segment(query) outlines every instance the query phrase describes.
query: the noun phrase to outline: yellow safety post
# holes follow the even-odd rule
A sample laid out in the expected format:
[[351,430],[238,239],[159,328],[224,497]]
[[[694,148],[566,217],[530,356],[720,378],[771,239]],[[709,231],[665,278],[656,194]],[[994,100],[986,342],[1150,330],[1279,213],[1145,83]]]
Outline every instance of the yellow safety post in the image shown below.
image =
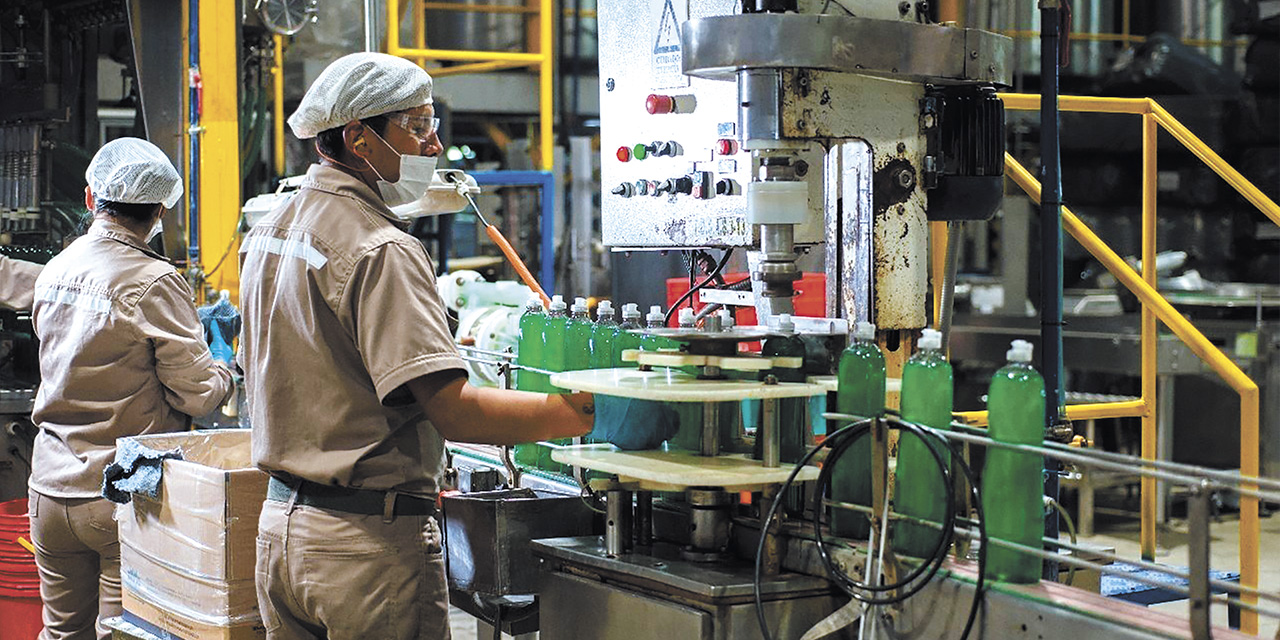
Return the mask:
[[[1143,115],[1142,156],[1143,160],[1142,221],[1142,240],[1141,245],[1143,281],[1153,289],[1157,288],[1156,256],[1157,164],[1157,143],[1158,125],[1151,115]],[[1141,420],[1141,453],[1144,460],[1157,459],[1158,445],[1158,430],[1156,394],[1157,356],[1158,351],[1156,318],[1149,305],[1141,305],[1140,342],[1141,397],[1145,407]],[[1154,562],[1157,543],[1157,509],[1158,493],[1156,479],[1144,476],[1140,482],[1140,546],[1142,559]]]
[[[1257,385],[1229,358],[1216,347],[1135,271],[1064,205],[1062,213],[1064,228],[1096,259],[1128,289],[1195,354],[1240,395],[1240,411],[1241,465],[1242,487],[1255,490],[1257,485],[1246,482],[1249,477],[1257,478],[1259,471],[1259,391]],[[1256,589],[1258,582],[1260,524],[1257,498],[1241,495],[1240,500],[1240,529],[1239,546],[1241,586]],[[1022,165],[1006,153],[1006,171],[1034,201],[1040,201],[1041,185]],[[1257,634],[1257,612],[1241,610],[1241,631],[1251,634]],[[1247,604],[1256,604],[1256,596],[1242,592],[1241,601]]]
[[273,36],[274,55],[272,71],[273,75],[273,134],[272,138],[273,158],[273,166],[275,175],[282,178],[286,176],[285,137],[284,128],[285,124],[284,105],[284,70],[283,66],[284,36],[277,34]]
[[554,42],[553,38],[554,6],[552,0],[540,0],[539,27],[539,51],[541,62],[539,73],[540,99],[540,143],[539,147],[540,155],[539,168],[544,171],[551,171],[553,167],[554,149],[553,126],[554,119],[553,102]]
[[239,88],[237,36],[240,25],[235,3],[205,0],[198,5],[199,31],[199,57],[203,88],[199,169],[200,182],[199,199],[200,252],[204,265],[211,266],[226,252],[230,255],[218,269],[210,285],[216,290],[228,289],[233,303],[238,303],[238,262],[235,258],[241,200],[239,133]]
[[[426,49],[425,22],[425,9],[423,0],[411,0],[410,6],[412,11],[414,47],[420,49]],[[448,5],[451,6],[467,6],[465,5]],[[423,62],[419,60],[420,65]]]

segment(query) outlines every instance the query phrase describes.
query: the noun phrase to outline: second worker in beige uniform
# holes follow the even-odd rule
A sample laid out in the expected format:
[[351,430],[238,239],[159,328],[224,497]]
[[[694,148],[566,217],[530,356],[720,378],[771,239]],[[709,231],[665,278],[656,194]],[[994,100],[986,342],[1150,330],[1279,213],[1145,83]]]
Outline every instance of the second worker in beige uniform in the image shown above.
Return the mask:
[[161,216],[181,195],[181,178],[161,150],[140,138],[123,138],[108,143],[95,155],[87,173],[86,205],[95,215],[90,229],[49,262],[36,282],[32,319],[40,344],[41,381],[32,416],[39,429],[34,448],[28,507],[44,606],[42,640],[105,639],[111,635],[101,620],[121,613],[121,584],[119,546],[113,503],[102,497],[103,470],[114,458],[117,438],[187,429],[193,416],[205,415],[219,406],[232,390],[231,373],[213,361],[192,301],[192,291],[173,265],[147,248],[148,231],[157,228]]
[[[335,640],[449,638],[448,601],[435,507],[447,440],[504,444],[580,435],[600,426],[590,394],[549,395],[471,387],[451,336],[436,286],[434,265],[421,244],[389,208],[424,195],[441,148],[431,98],[431,77],[411,62],[376,52],[341,57],[320,74],[289,121],[298,138],[314,138],[323,162],[311,167],[297,195],[254,227],[242,243],[242,359],[253,432],[253,461],[273,476],[260,520],[256,579],[261,613],[269,640],[327,638]],[[654,420],[655,445],[672,432],[672,421]]]

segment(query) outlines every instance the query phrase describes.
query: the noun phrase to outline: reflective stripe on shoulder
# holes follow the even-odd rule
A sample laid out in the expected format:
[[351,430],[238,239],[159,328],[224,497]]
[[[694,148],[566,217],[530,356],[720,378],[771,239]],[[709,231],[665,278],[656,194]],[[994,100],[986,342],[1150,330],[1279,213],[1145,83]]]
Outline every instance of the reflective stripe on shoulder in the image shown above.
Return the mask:
[[52,287],[38,287],[35,292],[35,300],[71,306],[94,313],[108,313],[112,305],[112,298],[100,293],[63,289]]
[[278,238],[260,235],[249,238],[241,249],[245,252],[263,252],[283,256],[294,257],[304,260],[311,268],[318,269],[324,267],[328,260],[322,253],[311,245],[309,236],[303,236],[301,240],[290,238]]

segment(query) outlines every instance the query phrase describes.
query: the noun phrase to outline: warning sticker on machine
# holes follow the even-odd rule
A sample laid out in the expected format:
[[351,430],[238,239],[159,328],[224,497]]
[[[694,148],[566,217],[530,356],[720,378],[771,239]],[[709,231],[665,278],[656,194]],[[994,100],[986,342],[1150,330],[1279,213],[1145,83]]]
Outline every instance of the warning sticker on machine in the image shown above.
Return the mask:
[[689,18],[688,0],[650,0],[650,23],[653,29],[652,36],[652,60],[653,88],[658,89],[685,87],[689,86],[689,79],[682,71],[682,53],[680,35],[680,25]]

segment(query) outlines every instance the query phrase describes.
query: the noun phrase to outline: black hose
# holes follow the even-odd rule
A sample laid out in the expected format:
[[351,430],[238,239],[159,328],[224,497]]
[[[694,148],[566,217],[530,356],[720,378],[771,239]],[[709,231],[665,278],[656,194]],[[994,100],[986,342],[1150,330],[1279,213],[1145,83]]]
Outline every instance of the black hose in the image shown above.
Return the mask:
[[717,277],[724,269],[733,253],[733,249],[729,248],[725,252],[721,259],[716,265],[714,269],[705,279],[693,286],[678,299],[667,311],[664,318],[664,326],[669,326],[671,318],[675,315],[677,309],[686,301],[699,290],[703,288]]

